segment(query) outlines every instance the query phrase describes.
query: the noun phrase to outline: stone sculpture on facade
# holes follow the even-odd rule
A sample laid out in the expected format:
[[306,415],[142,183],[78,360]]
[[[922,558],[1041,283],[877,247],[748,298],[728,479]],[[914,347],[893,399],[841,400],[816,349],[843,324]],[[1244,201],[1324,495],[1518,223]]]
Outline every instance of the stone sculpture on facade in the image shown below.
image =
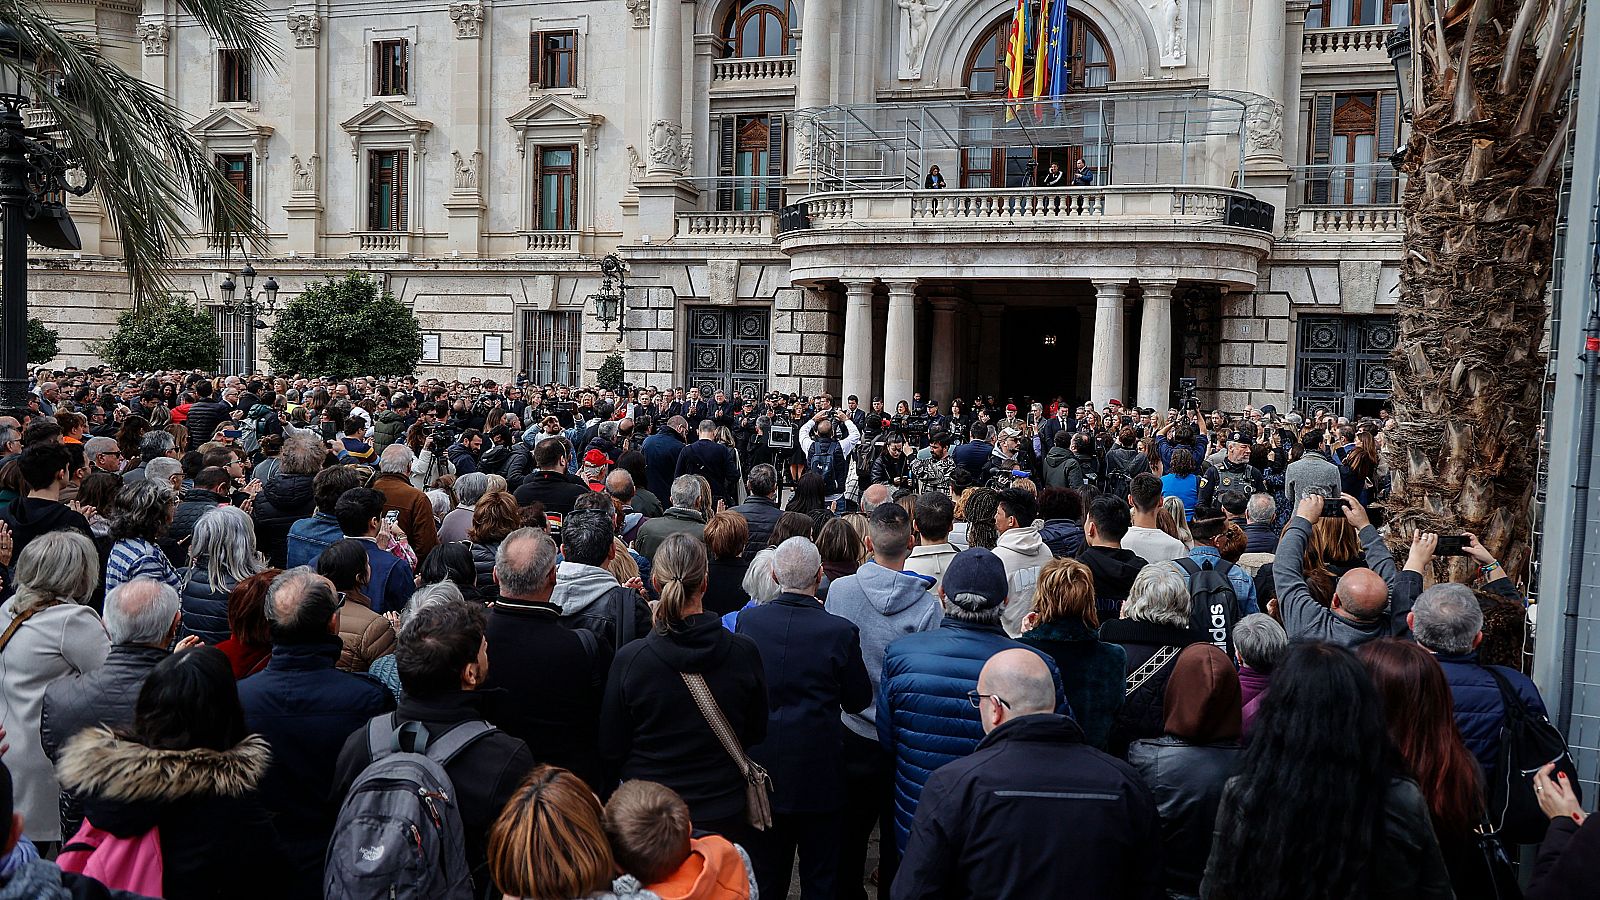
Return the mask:
[[650,0],[626,0],[626,7],[632,16],[634,27],[647,27],[650,23]]
[[476,151],[464,156],[460,151],[452,150],[454,181],[454,190],[459,193],[473,193],[477,191],[479,174],[478,170],[480,154]]
[[1186,33],[1187,18],[1184,0],[1144,0],[1144,4],[1159,43],[1160,55],[1160,65],[1164,68],[1183,67],[1186,63]]
[[290,160],[292,168],[293,192],[299,194],[314,194],[316,189],[315,182],[315,171],[319,156],[313,154],[304,162],[298,155],[292,154]]
[[681,125],[664,119],[655,121],[651,126],[649,151],[652,168],[683,172],[683,146]]
[[931,4],[926,0],[897,0],[897,6],[905,12],[906,34],[904,46],[904,60],[901,70],[903,78],[920,78],[923,58],[930,30],[930,14],[937,11],[939,7]]
[[303,49],[314,49],[318,47],[321,28],[321,21],[319,16],[313,13],[289,13],[286,20],[288,29],[295,39],[295,47]]
[[158,23],[144,23],[139,26],[138,35],[143,44],[143,51],[145,56],[159,56],[166,55],[170,32],[169,26]]
[[476,39],[481,37],[484,10],[481,4],[474,2],[454,2],[449,5],[449,14],[455,25],[457,39]]
[[1246,147],[1247,155],[1268,155],[1281,152],[1282,144],[1282,126],[1283,105],[1275,101],[1261,96],[1251,103],[1246,115]]

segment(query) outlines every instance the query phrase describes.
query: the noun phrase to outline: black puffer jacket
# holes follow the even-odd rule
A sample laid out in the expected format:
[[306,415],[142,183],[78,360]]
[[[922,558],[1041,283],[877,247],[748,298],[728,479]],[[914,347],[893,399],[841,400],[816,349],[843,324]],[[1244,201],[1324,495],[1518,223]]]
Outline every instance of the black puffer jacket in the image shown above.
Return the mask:
[[[1177,653],[1172,653],[1170,659],[1127,696],[1115,720],[1106,751],[1126,759],[1128,747],[1135,739],[1160,737],[1164,731],[1164,700],[1166,685],[1174,668]],[[1120,618],[1101,626],[1100,640],[1123,645],[1127,655],[1127,670],[1130,677],[1166,647],[1178,651],[1192,644],[1204,640],[1204,636],[1190,629]]]
[[1162,863],[1168,897],[1198,896],[1210,849],[1222,792],[1227,782],[1238,770],[1242,750],[1237,744],[1195,745],[1169,734],[1159,738],[1133,742],[1128,751],[1129,762],[1141,775],[1155,799],[1162,826]]
[[469,546],[473,561],[476,574],[475,587],[480,588],[493,588],[495,584],[493,576],[493,569],[499,542],[488,544],[473,542]]
[[187,450],[195,450],[202,444],[211,441],[217,427],[231,415],[232,407],[225,403],[213,400],[206,400],[191,404],[184,424],[188,432]]
[[190,566],[178,571],[181,582],[180,596],[182,608],[182,635],[196,635],[207,644],[214,646],[229,638],[231,633],[227,615],[229,597],[237,582],[224,575],[222,583],[211,585],[207,565],[207,558],[201,557]]
[[[188,544],[186,539],[190,537],[198,520],[206,513],[226,503],[226,499],[209,490],[201,489],[193,489],[182,492],[165,540],[186,551]],[[179,563],[187,557],[187,552],[180,552],[176,559]]]
[[284,473],[280,472],[264,484],[253,505],[252,515],[255,521],[258,546],[273,567],[283,568],[285,564],[287,534],[296,520],[309,517],[316,511],[312,486],[314,475]]

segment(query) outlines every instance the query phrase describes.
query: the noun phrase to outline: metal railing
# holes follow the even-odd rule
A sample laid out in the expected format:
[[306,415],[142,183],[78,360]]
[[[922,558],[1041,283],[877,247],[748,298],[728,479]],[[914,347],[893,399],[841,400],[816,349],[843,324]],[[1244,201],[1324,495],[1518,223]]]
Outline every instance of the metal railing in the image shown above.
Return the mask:
[[1387,206],[1399,204],[1406,179],[1386,160],[1367,163],[1329,164],[1299,166],[1293,169],[1295,193],[1291,203],[1291,207],[1334,206]]

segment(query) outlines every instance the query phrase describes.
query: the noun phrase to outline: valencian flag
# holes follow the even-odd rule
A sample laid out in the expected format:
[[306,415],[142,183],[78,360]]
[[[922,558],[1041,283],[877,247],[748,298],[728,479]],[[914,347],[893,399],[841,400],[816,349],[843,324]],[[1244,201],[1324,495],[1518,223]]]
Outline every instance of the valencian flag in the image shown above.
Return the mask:
[[[1006,96],[1008,100],[1017,100],[1024,97],[1023,74],[1029,34],[1028,20],[1029,0],[1017,0],[1011,28],[1006,56],[1006,63],[1008,75]],[[1009,105],[1005,116],[1008,122],[1015,118],[1015,108]]]

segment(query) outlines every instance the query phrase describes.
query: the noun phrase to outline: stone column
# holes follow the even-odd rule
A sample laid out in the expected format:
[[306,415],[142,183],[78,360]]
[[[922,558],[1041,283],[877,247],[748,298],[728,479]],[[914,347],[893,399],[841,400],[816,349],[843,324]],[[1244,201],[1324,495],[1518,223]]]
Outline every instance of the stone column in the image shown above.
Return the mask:
[[[1288,25],[1288,16],[1284,0],[1251,0],[1248,61],[1246,71],[1246,89],[1259,96],[1247,114],[1249,129],[1245,158],[1279,162],[1283,161],[1284,133],[1285,42]],[[1299,61],[1298,47],[1291,60]]]
[[872,343],[874,282],[870,280],[843,281],[846,294],[845,305],[841,396],[858,395],[863,409],[869,406],[872,394],[872,374],[873,358]]
[[456,27],[450,87],[457,140],[464,138],[461,145],[452,149],[452,192],[445,202],[449,250],[464,257],[476,257],[482,255],[484,202],[481,187],[486,158],[481,148],[481,125],[485,94],[482,87],[485,6],[476,0],[458,0],[449,5],[448,12]]
[[797,113],[792,124],[790,144],[793,149],[789,180],[796,182],[809,181],[812,159],[809,150],[813,130],[803,111],[825,107],[831,103],[832,91],[833,52],[832,30],[839,17],[838,0],[808,0],[802,8],[802,35],[798,53],[796,94],[794,107]]
[[924,397],[939,401],[942,410],[947,408],[954,394],[958,362],[955,322],[958,302],[953,298],[941,297],[929,301],[933,311],[933,323],[929,393]]
[[[1137,405],[1156,408],[1161,413],[1171,407],[1171,387],[1172,331],[1171,322],[1173,295],[1177,283],[1172,281],[1148,281],[1141,279],[1140,284],[1143,291],[1143,307],[1139,345]],[[1101,403],[1101,397],[1095,396],[1096,401]]]
[[651,79],[650,118],[647,137],[647,174],[652,175],[674,176],[682,174],[682,97],[684,44],[682,37],[682,0],[654,0],[651,15]]
[[1112,398],[1127,401],[1124,397],[1124,339],[1125,321],[1124,302],[1125,282],[1095,282],[1096,300],[1093,352],[1089,399],[1100,409]]
[[888,282],[889,300],[885,342],[884,404],[886,409],[892,412],[900,400],[912,400],[916,368],[915,314],[916,310],[916,281]]

